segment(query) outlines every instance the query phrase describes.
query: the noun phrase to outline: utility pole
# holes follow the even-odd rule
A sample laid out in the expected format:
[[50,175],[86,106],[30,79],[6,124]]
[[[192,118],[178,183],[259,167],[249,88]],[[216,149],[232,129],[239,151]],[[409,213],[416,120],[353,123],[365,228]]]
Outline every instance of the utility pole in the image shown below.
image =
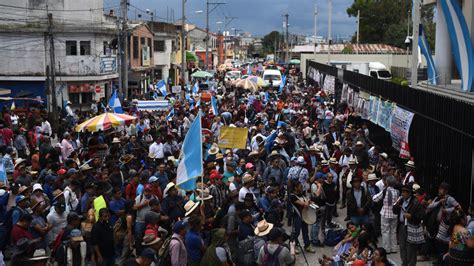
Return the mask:
[[332,0],[328,0],[328,41],[327,39],[328,47],[328,65],[330,62],[331,53],[330,48],[331,44],[332,28]]
[[186,80],[186,68],[187,70],[186,63],[186,32],[185,28],[186,22],[186,17],[185,8],[186,0],[182,0],[182,17],[181,38],[181,73],[180,71],[181,77],[181,82],[182,90],[181,90],[183,95],[182,99],[184,99],[184,95]]
[[286,35],[285,40],[286,48],[285,61],[288,62],[289,60],[289,28],[288,30],[289,24],[289,14],[285,14],[285,21]]
[[54,129],[57,130],[58,126],[58,124],[57,115],[53,115],[57,113],[58,111],[57,107],[56,88],[56,83],[55,60],[55,54],[54,39],[52,27],[53,27],[53,15],[52,13],[48,13],[48,28],[50,55],[50,73],[51,81],[50,79],[51,91],[50,89],[51,94],[52,106],[53,112],[51,113],[52,115],[53,120],[52,119]]
[[318,15],[317,6],[315,2],[314,9],[314,35],[316,39],[317,36],[317,17]]
[[356,42],[357,46],[356,51],[357,55],[359,52],[359,45],[360,29],[360,10],[358,10],[357,15],[357,33]]
[[[227,42],[225,33],[226,33],[227,26],[235,19],[237,19],[237,17],[229,16],[225,16],[224,19],[224,52],[225,56],[224,63],[227,58],[227,47],[226,42]],[[228,36],[230,35],[228,34],[227,34]]]
[[413,3],[414,6],[413,9],[414,14],[412,14],[413,23],[412,28],[413,26],[412,33],[413,33],[412,38],[412,52],[411,73],[411,85],[414,89],[417,85],[418,81],[418,50],[419,38],[420,12],[420,4],[421,6],[420,0],[414,0]]
[[[151,27],[150,27],[154,37],[154,35],[155,35],[154,30],[154,16],[156,12],[156,11],[150,13],[151,15]],[[149,83],[153,84],[154,83],[155,75],[155,71],[154,66],[151,70],[151,76],[150,74],[151,82]],[[153,37],[152,43],[150,45],[150,53],[154,53],[155,52],[151,49],[153,42],[154,38]],[[151,62],[151,65],[153,66],[156,64],[153,62]],[[168,80],[166,80],[166,84],[168,84]],[[154,57],[152,57],[153,59],[154,61]],[[162,78],[161,76],[160,79]]]
[[239,41],[237,37],[238,32],[243,31],[239,29],[234,29],[234,48],[233,59],[234,61],[237,57],[236,58],[237,49],[237,45]]
[[122,18],[121,41],[121,54],[120,52],[121,60],[120,58],[121,63],[121,67],[120,72],[122,84],[121,85],[121,92],[123,93],[124,97],[128,97],[128,47],[129,43],[128,24],[128,0],[121,0],[121,5],[120,3],[122,14]]
[[[218,2],[210,3],[209,0],[206,0],[206,40],[205,45],[206,51],[205,66],[205,70],[208,70],[209,60],[209,17],[210,13],[215,10],[216,7],[220,5],[225,4],[225,3]],[[213,5],[213,9],[211,10],[209,10],[210,5]]]

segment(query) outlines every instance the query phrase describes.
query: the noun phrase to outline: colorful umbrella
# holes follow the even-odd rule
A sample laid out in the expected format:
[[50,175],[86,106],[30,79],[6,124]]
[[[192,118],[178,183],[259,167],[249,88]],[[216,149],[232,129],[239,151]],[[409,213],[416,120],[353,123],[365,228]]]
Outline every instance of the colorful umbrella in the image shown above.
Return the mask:
[[249,90],[253,91],[257,91],[258,89],[258,84],[248,79],[243,79],[239,81],[235,84],[235,86],[243,88]]
[[213,76],[213,75],[205,71],[197,71],[191,75],[194,78],[212,78]]
[[127,115],[123,114],[111,113],[105,113],[94,117],[82,123],[75,128],[76,132],[86,132],[84,131],[95,132],[100,130],[104,131],[112,127],[117,127],[121,125],[128,124],[137,119],[137,117]]
[[299,65],[301,61],[297,59],[293,59],[289,61],[289,64]]
[[257,86],[262,87],[269,85],[260,77],[256,76],[249,76],[245,79],[248,79],[253,82],[257,84]]

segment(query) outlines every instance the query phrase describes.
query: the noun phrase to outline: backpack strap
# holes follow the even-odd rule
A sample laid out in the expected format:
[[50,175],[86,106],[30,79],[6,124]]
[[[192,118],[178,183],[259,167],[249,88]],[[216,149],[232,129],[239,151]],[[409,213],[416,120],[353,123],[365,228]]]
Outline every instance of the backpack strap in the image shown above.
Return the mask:
[[275,256],[277,259],[280,253],[283,248],[283,246],[279,245],[275,252],[271,255]]

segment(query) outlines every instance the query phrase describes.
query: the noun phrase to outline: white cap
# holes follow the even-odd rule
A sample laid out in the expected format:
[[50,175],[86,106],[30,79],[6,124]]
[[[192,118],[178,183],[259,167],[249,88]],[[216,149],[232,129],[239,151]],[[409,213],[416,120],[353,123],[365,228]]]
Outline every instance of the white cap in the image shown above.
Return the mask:
[[35,191],[38,190],[38,189],[42,191],[43,190],[41,184],[37,183],[33,185],[33,190],[31,191]]

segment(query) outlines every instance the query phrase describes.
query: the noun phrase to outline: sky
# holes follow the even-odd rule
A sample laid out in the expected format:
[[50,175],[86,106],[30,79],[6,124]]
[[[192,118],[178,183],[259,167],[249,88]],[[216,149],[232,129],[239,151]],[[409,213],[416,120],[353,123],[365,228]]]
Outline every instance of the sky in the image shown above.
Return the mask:
[[[262,36],[274,30],[281,31],[283,28],[284,14],[289,13],[289,31],[292,33],[306,35],[313,35],[314,29],[314,6],[317,5],[318,11],[318,35],[323,36],[327,36],[328,26],[328,0],[208,0],[212,3],[220,2],[226,4],[218,6],[210,15],[209,24],[211,31],[224,30],[224,17],[227,16],[239,17],[229,24],[226,29],[228,30],[232,28],[251,33],[256,36]],[[173,9],[175,21],[181,18],[181,0],[130,0],[129,18],[133,19],[143,12],[134,8],[137,7],[142,10],[148,9],[152,11],[156,10],[156,15],[160,21],[166,21],[170,16]],[[348,17],[346,10],[354,0],[332,0],[332,32],[333,38],[339,36],[344,37],[351,36],[356,30],[356,19]],[[206,0],[187,0],[186,7],[188,22],[192,23],[204,28],[206,24]],[[104,0],[104,7],[116,7],[120,1],[118,0]],[[150,17],[143,15],[141,19]],[[195,11],[205,11],[199,14]],[[222,22],[220,25],[216,22]]]

